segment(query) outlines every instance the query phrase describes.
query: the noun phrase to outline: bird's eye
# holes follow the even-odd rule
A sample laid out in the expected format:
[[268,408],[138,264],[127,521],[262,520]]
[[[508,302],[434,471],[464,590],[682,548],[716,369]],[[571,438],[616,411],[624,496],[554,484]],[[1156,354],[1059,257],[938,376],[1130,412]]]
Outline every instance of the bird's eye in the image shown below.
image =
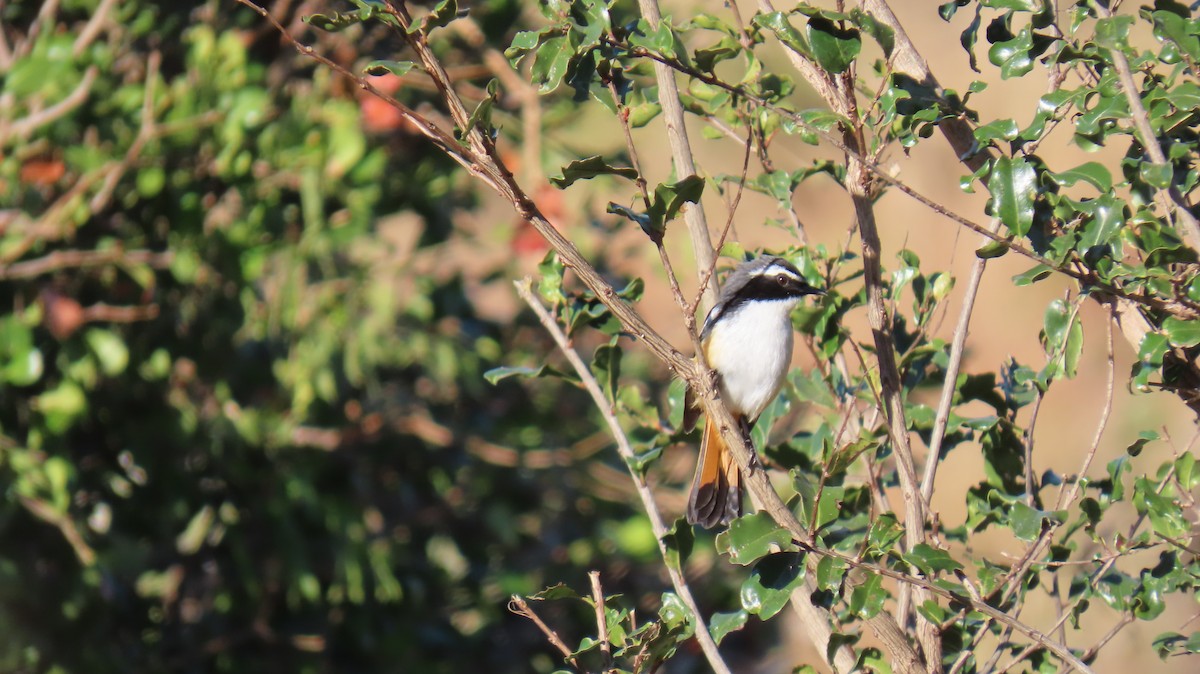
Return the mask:
[[777,282],[782,286],[786,286],[788,281],[788,277],[782,273],[777,276]]

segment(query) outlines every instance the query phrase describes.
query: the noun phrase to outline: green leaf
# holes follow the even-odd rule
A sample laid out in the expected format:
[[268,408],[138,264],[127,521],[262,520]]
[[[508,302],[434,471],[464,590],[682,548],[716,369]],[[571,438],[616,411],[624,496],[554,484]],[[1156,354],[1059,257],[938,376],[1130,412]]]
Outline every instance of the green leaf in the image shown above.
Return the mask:
[[924,543],[919,543],[911,551],[902,556],[905,561],[919,570],[928,577],[932,577],[936,572],[963,569],[962,565],[953,559],[947,551],[936,548]]
[[34,407],[43,416],[47,428],[51,433],[59,435],[67,431],[87,410],[88,404],[87,399],[82,389],[74,382],[68,380],[62,382],[55,388],[39,395],[34,400]]
[[1124,50],[1128,48],[1128,37],[1130,28],[1135,20],[1134,16],[1114,14],[1108,17],[1097,19],[1095,26],[1095,43],[1110,49]]
[[1150,185],[1159,189],[1166,189],[1170,187],[1172,183],[1174,169],[1171,163],[1157,164],[1146,161],[1139,164],[1139,175]]
[[90,348],[97,358],[103,373],[110,377],[116,376],[125,370],[129,360],[129,352],[124,340],[114,333],[105,329],[93,328],[87,331],[85,338]]
[[1013,39],[997,42],[989,49],[988,56],[991,63],[1000,67],[1002,80],[1024,76],[1032,70],[1033,58],[1037,55],[1032,52],[1034,47],[1032,29],[1026,25]]
[[991,259],[1003,256],[1010,250],[1010,244],[1005,241],[993,241],[975,250],[975,256],[981,259]]
[[890,58],[895,46],[895,38],[893,28],[876,20],[874,16],[856,7],[850,11],[850,15],[855,24],[874,39],[880,46],[885,56]]
[[348,12],[344,13],[335,13],[331,15],[316,13],[303,17],[302,21],[318,29],[330,32],[337,32],[345,29],[353,25],[363,22],[364,18],[359,12]]
[[500,381],[512,377],[534,378],[555,377],[571,382],[578,383],[580,379],[572,372],[563,372],[548,365],[543,365],[536,368],[517,366],[501,366],[490,369],[483,373],[484,379],[494,386]]
[[665,224],[674,219],[685,203],[699,203],[705,184],[704,180],[698,176],[692,175],[673,183],[663,183],[656,186],[651,211],[655,213],[661,213],[661,222]]
[[729,555],[731,562],[742,565],[749,565],[769,554],[780,552],[795,552],[797,549],[787,531],[776,525],[767,513],[761,512],[735,519],[726,531],[718,534],[716,543],[718,550]]
[[1138,350],[1138,361],[1135,365],[1131,384],[1140,390],[1147,389],[1149,382],[1149,377],[1160,370],[1163,365],[1165,355],[1171,348],[1167,336],[1161,333],[1149,332],[1143,338]]
[[390,74],[397,76],[403,76],[415,68],[416,64],[410,61],[376,60],[371,62],[363,69],[364,73],[374,76],[380,76]]
[[833,22],[823,16],[814,16],[809,19],[806,31],[813,55],[821,67],[831,73],[845,72],[854,61],[861,49],[861,36],[857,30],[838,28]]
[[1019,128],[1016,122],[1011,119],[999,119],[980,126],[975,129],[974,133],[976,140],[982,144],[986,144],[998,139],[1008,141],[1014,140],[1018,136]]
[[6,357],[3,367],[0,371],[0,381],[5,381],[15,386],[28,386],[37,382],[41,377],[44,371],[44,359],[41,351],[30,346],[11,353]]
[[1146,444],[1159,439],[1158,433],[1153,431],[1141,431],[1137,440],[1126,447],[1126,452],[1129,456],[1134,457],[1139,456]]
[[1183,513],[1182,505],[1174,500],[1158,493],[1156,484],[1144,477],[1135,480],[1133,503],[1139,515],[1148,515],[1154,530],[1160,535],[1177,539],[1185,537],[1189,530],[1189,524]]
[[1033,223],[1034,203],[1036,196],[1036,172],[1024,157],[1013,159],[1003,155],[995,161],[987,185],[992,197],[992,213],[1001,220],[1014,235],[1023,236],[1028,233]]
[[1171,344],[1177,347],[1190,347],[1200,343],[1200,320],[1185,320],[1170,316],[1162,322],[1163,331]]
[[889,594],[882,586],[882,576],[875,574],[869,574],[862,583],[853,589],[849,603],[850,611],[864,620],[869,620],[881,611]]
[[611,202],[607,206],[606,212],[612,214],[619,215],[634,222],[640,226],[644,232],[652,238],[652,240],[660,241],[665,230],[657,228],[653,225],[653,221],[650,215],[636,211],[631,208]]
[[617,337],[613,337],[609,343],[600,345],[595,351],[592,359],[591,368],[600,384],[604,389],[610,401],[615,401],[619,386],[619,381],[622,352],[621,347],[617,345]]
[[662,537],[666,550],[664,555],[666,563],[676,570],[682,570],[694,546],[695,535],[694,528],[683,519],[677,519],[667,534]]
[[460,140],[465,139],[472,129],[478,128],[487,136],[494,137],[495,131],[491,119],[492,110],[499,97],[499,83],[497,79],[491,79],[486,88],[487,96],[478,104],[468,119],[466,128],[456,130],[456,135]]
[[756,15],[752,21],[753,25],[770,30],[783,44],[793,51],[805,57],[812,57],[812,52],[803,35],[792,26],[788,19],[788,15],[778,11],[765,14]]
[[635,180],[638,176],[636,169],[629,167],[617,167],[606,164],[601,155],[595,155],[574,161],[562,168],[562,177],[553,177],[549,180],[560,189],[564,189],[579,180],[591,179],[599,175],[614,175]]
[[726,636],[731,633],[742,629],[745,625],[748,619],[748,613],[744,609],[732,612],[716,612],[710,618],[708,625],[710,634],[715,642],[719,645]]
[[494,385],[504,379],[516,376],[527,378],[535,378],[543,376],[548,366],[543,365],[535,368],[520,366],[500,366],[487,370],[483,375],[488,382]]
[[804,580],[804,555],[797,553],[779,553],[768,555],[759,561],[750,575],[742,585],[740,593],[741,605],[748,613],[757,615],[763,620],[767,620],[774,616],[787,605],[794,590],[801,586]]
[[1087,162],[1074,168],[1061,172],[1047,172],[1048,177],[1061,186],[1072,186],[1081,181],[1086,182],[1094,187],[1102,193],[1110,191],[1113,185],[1111,173],[1104,165],[1097,162]]
[[1030,542],[1036,540],[1041,533],[1044,522],[1048,520],[1052,522],[1061,522],[1061,518],[1056,514],[1032,508],[1020,501],[1012,505],[1010,512],[1010,520],[1014,536],[1023,541]]
[[534,63],[530,75],[533,83],[537,85],[540,94],[547,94],[558,88],[566,74],[570,60],[574,53],[574,49],[568,37],[563,35],[559,35],[548,39],[537,48]]
[[1013,276],[1013,284],[1019,287],[1030,285],[1050,277],[1053,273],[1052,269],[1043,264],[1039,264],[1024,273]]
[[[444,27],[460,16],[457,0],[442,0],[431,13],[424,17],[419,24],[419,30],[427,35],[435,28]],[[413,33],[418,29],[417,25],[410,25],[409,32]],[[461,15],[465,15],[466,10],[462,10]]]

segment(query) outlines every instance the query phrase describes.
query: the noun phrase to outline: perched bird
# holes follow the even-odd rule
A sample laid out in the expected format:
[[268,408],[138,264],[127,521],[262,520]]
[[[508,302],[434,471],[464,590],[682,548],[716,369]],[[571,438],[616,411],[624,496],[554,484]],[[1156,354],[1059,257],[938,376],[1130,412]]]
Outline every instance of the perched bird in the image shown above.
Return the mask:
[[[717,373],[722,399],[739,424],[748,443],[751,429],[761,413],[779,392],[790,364],[793,342],[793,330],[789,314],[804,295],[825,294],[810,285],[792,264],[779,257],[765,255],[743,263],[728,277],[715,304],[707,314],[701,334],[701,342],[708,365]],[[687,522],[708,528],[729,523],[742,513],[741,473],[711,417],[706,422],[687,508]],[[690,390],[685,405],[684,429],[693,428],[700,409],[694,404]]]

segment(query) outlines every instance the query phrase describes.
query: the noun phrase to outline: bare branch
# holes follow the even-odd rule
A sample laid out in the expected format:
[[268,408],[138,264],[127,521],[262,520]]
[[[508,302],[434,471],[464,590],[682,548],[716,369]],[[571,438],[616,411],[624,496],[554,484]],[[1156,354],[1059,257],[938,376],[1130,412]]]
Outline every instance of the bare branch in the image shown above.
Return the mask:
[[101,0],[93,14],[75,40],[72,50],[73,58],[79,58],[94,41],[103,27],[109,13],[113,7],[117,4],[117,0]]
[[86,101],[97,78],[99,71],[94,65],[85,70],[83,77],[74,89],[61,100],[56,103],[10,123],[0,125],[0,147],[12,140],[23,141],[36,130],[63,117]]
[[[654,69],[658,87],[658,95],[668,133],[676,175],[681,178],[697,174],[686,128],[683,108],[673,73],[667,65],[655,62]],[[698,275],[715,265],[715,252],[712,245],[705,212],[702,204],[696,203],[684,210],[684,217],[688,228]],[[640,11],[652,30],[657,29],[661,21],[661,14],[657,0],[638,0]],[[716,302],[716,289],[714,283],[704,290],[704,306],[709,307]]]
[[532,280],[528,278],[514,284],[518,293],[535,314],[580,378],[604,420],[616,444],[617,450],[629,471],[654,533],[669,576],[677,594],[692,613],[696,628],[696,637],[713,671],[719,674],[730,674],[730,670],[722,658],[681,570],[667,561],[669,552],[666,546],[666,538],[669,533],[650,489],[643,478],[633,467],[636,462],[636,455],[611,405],[590,369],[574,349],[563,330],[531,291]]
[[548,627],[532,609],[524,599],[518,595],[514,594],[510,598],[508,607],[511,612],[531,620],[543,633],[547,639],[562,655],[567,662],[576,670],[582,672],[577,660],[571,655],[572,651],[562,640],[555,631]]
[[0,280],[15,280],[32,278],[64,269],[83,268],[112,264],[129,265],[139,265],[144,264],[157,269],[169,267],[175,255],[171,252],[159,252],[144,250],[125,251],[120,249],[110,250],[69,250],[52,252],[42,257],[13,264],[0,268]]
[[604,594],[600,581],[600,571],[593,570],[588,573],[592,591],[593,603],[596,616],[598,640],[604,663],[604,669],[606,673],[612,670],[613,663],[607,623]]

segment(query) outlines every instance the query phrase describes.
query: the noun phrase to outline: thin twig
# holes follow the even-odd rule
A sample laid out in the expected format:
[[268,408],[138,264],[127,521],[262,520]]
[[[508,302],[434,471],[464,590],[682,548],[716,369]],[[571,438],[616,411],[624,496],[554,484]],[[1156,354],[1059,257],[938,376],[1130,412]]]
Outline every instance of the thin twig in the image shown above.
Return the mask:
[[1046,393],[1041,389],[1037,388],[1035,398],[1031,408],[1030,418],[1025,432],[1026,436],[1024,446],[1025,489],[1026,505],[1033,509],[1035,502],[1035,476],[1033,466],[1033,456],[1035,437],[1035,428],[1039,413]]
[[669,552],[666,546],[666,538],[669,533],[649,487],[643,478],[633,467],[636,463],[636,455],[609,401],[590,369],[574,349],[563,330],[531,291],[532,282],[527,278],[515,284],[518,293],[535,314],[580,378],[608,427],[616,443],[617,450],[628,469],[649,520],[674,589],[680,598],[692,613],[696,627],[695,631],[696,637],[713,671],[719,674],[730,674],[730,669],[721,656],[681,570],[667,561]]
[[576,658],[571,655],[572,651],[562,640],[555,631],[548,627],[532,609],[524,599],[518,595],[514,594],[510,598],[508,607],[511,612],[531,620],[543,633],[547,639],[562,655],[565,661],[578,671],[583,672]]
[[[944,439],[965,348],[965,344],[982,277],[986,269],[987,262],[985,258],[976,257],[969,274],[958,319],[952,339],[949,358],[945,372],[945,378],[935,416],[928,453],[921,482],[921,495],[927,507],[931,504],[937,469],[940,463],[941,449]],[[990,231],[997,232],[1000,224],[998,219],[993,219],[990,224]]]
[[[748,170],[749,159],[751,152],[751,142],[749,138],[744,143],[745,149],[741,173],[736,192],[733,200],[728,209],[727,219],[715,248],[718,253],[722,250],[733,224],[735,216],[743,194]],[[687,313],[694,316],[704,297],[715,270],[717,260],[715,256],[711,266],[704,270],[696,296],[688,308]]]
[[0,267],[0,280],[15,280],[32,278],[64,269],[85,268],[110,264],[131,265],[147,265],[153,268],[160,269],[169,267],[174,257],[174,253],[169,251],[161,252],[142,250],[125,251],[118,249],[110,250],[72,250],[54,251],[42,257]]
[[600,571],[593,570],[588,573],[591,586],[600,648],[604,664],[604,672],[610,672],[613,667],[613,662],[611,650],[605,605],[605,598],[600,581]]
[[[654,63],[654,70],[658,88],[658,97],[666,127],[676,175],[680,178],[698,174],[694,161],[687,132],[683,107],[673,72],[664,64]],[[712,245],[704,208],[701,203],[695,203],[684,211],[684,217],[688,230],[698,274],[715,265],[716,255]],[[651,31],[657,30],[662,18],[657,0],[638,0],[639,8]],[[711,287],[705,293],[705,307],[710,307],[716,302],[716,289]]]
[[83,76],[74,89],[58,102],[11,123],[0,125],[0,147],[12,140],[23,140],[38,129],[63,117],[86,101],[99,74],[98,68],[91,66],[85,71]]
[[97,37],[103,27],[109,13],[113,7],[117,4],[117,0],[101,0],[91,17],[80,32],[73,45],[72,52],[73,58],[79,58]]

